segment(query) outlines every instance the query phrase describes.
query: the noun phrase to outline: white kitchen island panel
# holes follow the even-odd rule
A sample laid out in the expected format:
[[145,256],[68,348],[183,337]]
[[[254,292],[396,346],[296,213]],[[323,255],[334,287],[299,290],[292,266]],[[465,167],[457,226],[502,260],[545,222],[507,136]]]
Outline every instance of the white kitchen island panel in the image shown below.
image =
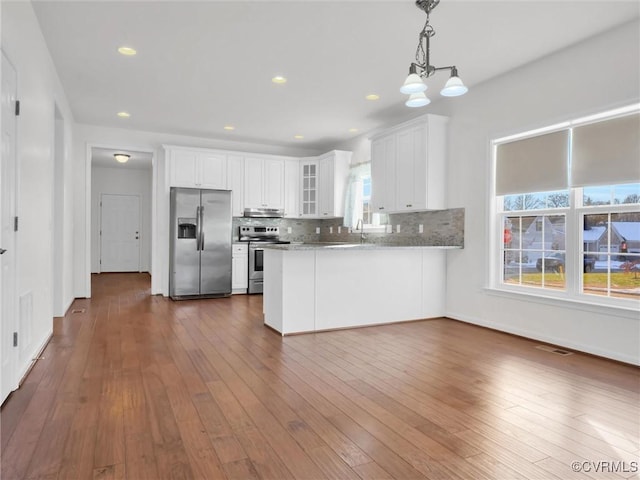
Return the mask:
[[315,306],[314,281],[308,282],[307,278],[311,279],[315,278],[315,255],[313,251],[292,251],[288,252],[264,249],[264,276],[263,309],[265,324],[281,333],[293,333],[313,331],[315,327]]
[[314,249],[294,250],[265,248],[264,316],[266,324],[282,334],[300,333],[380,324],[437,317],[444,315],[445,251],[431,248],[400,248],[388,247],[360,249],[336,249],[319,247]]

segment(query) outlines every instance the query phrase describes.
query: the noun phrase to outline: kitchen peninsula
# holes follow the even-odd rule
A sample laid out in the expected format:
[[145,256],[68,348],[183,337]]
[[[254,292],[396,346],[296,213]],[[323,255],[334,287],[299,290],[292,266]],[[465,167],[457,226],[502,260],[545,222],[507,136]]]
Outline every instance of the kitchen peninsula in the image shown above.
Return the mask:
[[460,247],[424,246],[391,246],[366,244],[298,244],[265,246],[264,257],[265,281],[263,307],[265,324],[283,335],[380,324],[444,316],[445,294],[445,250]]

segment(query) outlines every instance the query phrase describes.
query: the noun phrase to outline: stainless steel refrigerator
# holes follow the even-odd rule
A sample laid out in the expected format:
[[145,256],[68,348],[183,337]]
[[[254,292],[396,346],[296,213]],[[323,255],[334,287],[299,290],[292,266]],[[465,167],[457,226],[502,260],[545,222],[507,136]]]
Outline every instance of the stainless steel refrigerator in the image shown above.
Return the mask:
[[231,192],[223,190],[212,190],[172,187],[170,193],[171,232],[170,255],[170,275],[169,290],[171,298],[175,299],[230,296],[231,292],[232,258],[232,223]]

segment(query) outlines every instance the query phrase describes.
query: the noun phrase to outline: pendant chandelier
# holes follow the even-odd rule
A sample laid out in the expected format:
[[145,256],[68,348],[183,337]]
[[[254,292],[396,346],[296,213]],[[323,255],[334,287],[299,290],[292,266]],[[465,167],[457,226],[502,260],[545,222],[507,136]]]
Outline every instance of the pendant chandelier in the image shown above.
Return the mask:
[[441,91],[441,95],[450,97],[464,95],[468,90],[459,77],[456,66],[436,67],[430,64],[430,38],[435,35],[435,31],[429,22],[429,16],[432,10],[439,4],[440,0],[416,0],[415,5],[425,12],[427,17],[426,22],[420,34],[414,62],[410,64],[409,74],[400,90],[404,94],[410,95],[408,100],[404,103],[409,107],[421,107],[430,103],[429,99],[425,94],[427,87],[423,80],[435,74],[437,71],[446,70],[450,70],[450,77]]

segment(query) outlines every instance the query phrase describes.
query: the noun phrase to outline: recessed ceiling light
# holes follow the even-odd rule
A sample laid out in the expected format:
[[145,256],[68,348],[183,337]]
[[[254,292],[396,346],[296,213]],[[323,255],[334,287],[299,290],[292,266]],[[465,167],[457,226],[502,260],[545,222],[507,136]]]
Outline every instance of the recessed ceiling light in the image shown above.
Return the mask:
[[379,100],[380,96],[376,94],[370,94],[365,97],[365,98],[372,101]]
[[359,131],[359,129],[357,128],[350,128],[348,131],[351,133],[355,133]]
[[235,126],[231,125],[226,125],[222,128],[227,131],[231,131],[235,130]]
[[272,82],[276,84],[283,84],[287,82],[287,79],[283,76],[282,76],[279,75],[272,78]]
[[129,118],[131,116],[128,112],[122,111],[117,113],[117,116],[121,118]]
[[130,47],[124,46],[118,48],[118,52],[123,55],[128,56],[133,56],[137,54],[137,51],[134,49]]
[[301,135],[297,134],[299,135],[294,135],[294,138],[297,139],[303,139],[304,137],[305,136]]

